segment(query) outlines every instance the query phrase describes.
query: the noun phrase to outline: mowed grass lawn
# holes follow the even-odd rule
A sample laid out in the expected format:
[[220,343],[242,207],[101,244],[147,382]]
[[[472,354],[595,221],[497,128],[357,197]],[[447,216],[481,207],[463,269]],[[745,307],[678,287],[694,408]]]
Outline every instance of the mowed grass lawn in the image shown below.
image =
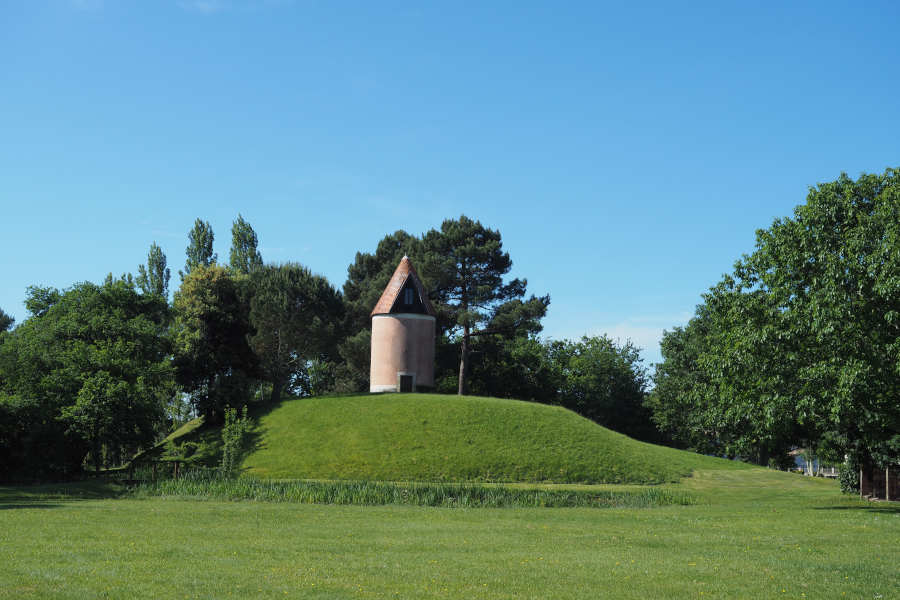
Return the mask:
[[0,598],[718,598],[900,598],[900,507],[896,504],[868,504],[840,495],[834,483],[760,469],[700,471],[676,487],[695,493],[701,504],[643,509],[472,509],[395,506],[339,506],[254,502],[191,501],[171,499],[57,499],[36,497],[34,488],[0,488]]

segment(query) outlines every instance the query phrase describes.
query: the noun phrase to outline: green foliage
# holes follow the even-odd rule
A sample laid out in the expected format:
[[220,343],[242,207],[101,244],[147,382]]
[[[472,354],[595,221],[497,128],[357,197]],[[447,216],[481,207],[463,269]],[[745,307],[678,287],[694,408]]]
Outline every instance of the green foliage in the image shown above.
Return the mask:
[[537,333],[541,330],[540,319],[545,316],[550,296],[533,297],[523,301],[528,281],[517,279],[504,283],[503,278],[511,269],[512,262],[508,254],[502,250],[500,231],[490,229],[464,215],[457,220],[444,220],[439,231],[432,229],[422,237],[424,263],[421,270],[430,281],[429,294],[431,299],[438,304],[442,316],[447,320],[448,329],[445,333],[458,338],[460,360],[457,391],[461,395],[466,393],[468,382],[468,367],[473,337],[495,335],[510,337]]
[[60,291],[55,288],[49,287],[29,286],[27,290],[27,297],[25,303],[26,309],[30,312],[32,316],[38,317],[42,316],[55,304],[60,300],[61,296]]
[[248,305],[242,287],[242,281],[237,279],[224,268],[217,265],[208,266],[198,265],[185,277],[179,290],[174,294],[175,328],[175,363],[177,380],[191,396],[195,409],[211,423],[222,423],[224,408],[243,405],[249,396],[252,379],[257,370],[257,360],[246,340],[251,331]]
[[324,277],[312,274],[307,268],[294,262],[281,265],[257,268],[251,275],[250,280],[253,293],[250,303],[249,318],[253,332],[249,339],[250,346],[258,358],[267,379],[272,385],[272,401],[277,402],[283,390],[298,391],[304,381],[310,382],[308,371],[310,365],[337,356],[336,344],[343,308],[340,296]]
[[15,319],[0,309],[0,333],[4,332],[10,329],[14,323]]
[[844,461],[839,464],[838,469],[838,479],[841,491],[850,494],[858,494],[860,491],[860,465],[858,460],[849,455]]
[[226,477],[232,477],[236,475],[246,436],[250,432],[251,422],[248,416],[247,406],[245,405],[241,414],[234,408],[226,408],[224,412],[224,424],[221,431],[222,441],[222,459],[219,472]]
[[709,332],[709,317],[705,305],[697,308],[697,315],[684,327],[677,327],[673,330],[664,332],[661,344],[662,363],[656,365],[655,386],[645,402],[652,412],[652,419],[659,430],[666,432],[676,446],[707,454],[722,453],[706,399],[715,392],[711,388],[710,378],[706,377],[698,362]]
[[579,341],[558,341],[550,344],[551,359],[560,375],[559,404],[599,424],[638,439],[656,441],[659,435],[650,418],[650,411],[644,405],[648,375],[640,357],[640,351],[629,340],[620,346],[606,335],[589,337],[585,336]]
[[189,233],[189,244],[186,248],[186,261],[184,271],[180,271],[179,274],[182,280],[188,275],[197,267],[201,266],[208,267],[214,264],[217,259],[217,255],[213,251],[214,233],[210,224],[202,219],[197,218],[192,229]]
[[165,333],[167,307],[160,297],[139,295],[129,282],[108,280],[103,286],[81,283],[63,292],[42,288],[32,288],[33,316],[3,338],[0,348],[0,410],[5,414],[0,427],[0,453],[4,454],[2,477],[26,472],[31,476],[78,471],[88,450],[96,467],[119,462],[154,439],[164,425],[164,405],[173,392],[173,377],[169,359],[169,343]]
[[232,244],[230,252],[230,266],[235,272],[247,275],[264,264],[260,253],[257,248],[258,244],[257,235],[249,223],[239,214],[232,227]]
[[157,496],[198,499],[237,500],[344,505],[402,505],[456,508],[551,508],[574,507],[603,508],[647,508],[656,506],[687,505],[696,503],[691,495],[657,487],[650,487],[614,490],[542,489],[470,484],[420,483],[401,484],[386,482],[358,481],[276,481],[245,477],[239,479],[223,477],[214,471],[195,470],[178,479],[165,479],[142,484],[132,492],[137,497],[152,497]]
[[763,464],[786,453],[793,446],[810,447],[831,458],[852,454],[879,465],[896,459],[900,451],[900,290],[900,171],[890,169],[882,175],[863,175],[855,181],[845,176],[810,190],[806,204],[796,207],[793,218],[777,219],[769,229],[757,231],[757,251],[735,263],[734,273],[712,288],[688,327],[665,334],[663,345],[664,362],[657,371],[657,390],[652,401],[658,424],[686,445],[699,445],[706,436],[719,452],[751,457]]
[[697,468],[741,468],[740,464],[639,442],[599,426],[563,408],[513,400],[421,394],[388,394],[380,395],[310,398],[284,402],[259,420],[261,436],[255,450],[242,463],[248,474],[266,478],[285,478],[459,481],[520,481],[652,483],[678,480]]
[[161,248],[154,242],[153,242],[148,253],[147,263],[146,268],[143,264],[138,266],[138,276],[136,279],[136,283],[139,289],[145,294],[156,294],[164,298],[168,299],[168,288],[170,277],[170,270],[167,266],[167,259]]
[[[562,386],[562,378],[558,365],[554,362],[551,351],[552,342],[543,341],[533,336],[517,336],[510,338],[498,336],[487,336],[477,341],[477,352],[472,353],[470,361],[470,391],[475,395],[525,400],[550,404],[558,404],[559,392]],[[458,373],[445,368],[438,380],[438,388],[441,392],[450,393],[457,391]],[[437,347],[439,364],[445,365],[458,356],[454,345],[441,344]]]
[[[517,336],[510,339],[493,336],[480,340],[471,361],[472,392],[480,395],[520,399],[563,406],[606,427],[644,441],[659,441],[661,436],[652,422],[649,408],[644,406],[648,376],[637,348],[628,341],[621,345],[605,336],[584,337],[578,341],[556,341]],[[453,391],[454,383],[445,376],[438,389],[443,392]]]

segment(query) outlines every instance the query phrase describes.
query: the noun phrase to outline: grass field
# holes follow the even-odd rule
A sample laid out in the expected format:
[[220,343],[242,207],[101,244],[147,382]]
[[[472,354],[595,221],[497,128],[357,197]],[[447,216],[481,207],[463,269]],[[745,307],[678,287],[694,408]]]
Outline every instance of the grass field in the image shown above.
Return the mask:
[[0,598],[558,598],[897,598],[900,587],[900,505],[868,504],[840,495],[834,483],[761,469],[700,470],[695,476],[668,488],[687,491],[698,498],[699,505],[635,509],[554,508],[436,508],[401,506],[343,506],[242,501],[106,498],[114,490],[95,484],[74,487],[80,499],[66,497],[73,487],[0,488]]
[[745,468],[740,464],[643,443],[602,427],[561,407],[504,399],[420,394],[388,394],[344,397],[322,397],[287,401],[259,419],[258,448],[243,461],[247,473],[258,477],[320,479],[446,481],[507,481],[582,483],[650,483],[675,482],[699,468]]

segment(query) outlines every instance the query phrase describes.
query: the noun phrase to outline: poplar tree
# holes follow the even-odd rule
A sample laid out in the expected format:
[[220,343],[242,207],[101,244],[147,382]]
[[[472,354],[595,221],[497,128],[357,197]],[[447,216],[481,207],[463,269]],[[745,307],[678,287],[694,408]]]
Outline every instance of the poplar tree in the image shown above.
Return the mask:
[[192,229],[189,233],[189,244],[186,248],[186,260],[184,272],[180,271],[179,274],[182,280],[197,266],[209,266],[217,261],[217,256],[213,251],[214,234],[211,225],[207,222],[197,218]]
[[232,244],[230,252],[230,265],[233,271],[246,275],[263,265],[263,261],[260,253],[257,248],[258,244],[257,234],[249,223],[239,214],[232,227]]
[[170,270],[167,266],[167,260],[165,255],[157,244],[153,242],[148,253],[147,265],[138,265],[138,275],[136,279],[137,285],[144,294],[155,294],[167,299],[168,295],[168,286],[170,278]]

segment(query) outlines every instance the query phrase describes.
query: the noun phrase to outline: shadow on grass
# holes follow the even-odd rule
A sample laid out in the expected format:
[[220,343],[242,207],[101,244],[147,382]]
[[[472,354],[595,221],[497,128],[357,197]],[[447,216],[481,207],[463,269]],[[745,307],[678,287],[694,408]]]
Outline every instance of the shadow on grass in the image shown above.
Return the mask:
[[87,480],[67,483],[61,483],[14,486],[0,486],[0,509],[5,510],[27,508],[55,508],[62,507],[61,501],[95,500],[116,498],[121,496],[125,489],[120,486],[104,482]]
[[49,503],[42,501],[35,501],[30,503],[12,503],[8,504],[4,503],[0,503],[0,511],[4,510],[27,509],[46,509],[59,508],[63,506],[62,504],[53,503]]
[[900,502],[871,502],[867,504],[851,505],[828,506],[814,507],[813,510],[855,511],[860,511],[884,514],[900,514]]

